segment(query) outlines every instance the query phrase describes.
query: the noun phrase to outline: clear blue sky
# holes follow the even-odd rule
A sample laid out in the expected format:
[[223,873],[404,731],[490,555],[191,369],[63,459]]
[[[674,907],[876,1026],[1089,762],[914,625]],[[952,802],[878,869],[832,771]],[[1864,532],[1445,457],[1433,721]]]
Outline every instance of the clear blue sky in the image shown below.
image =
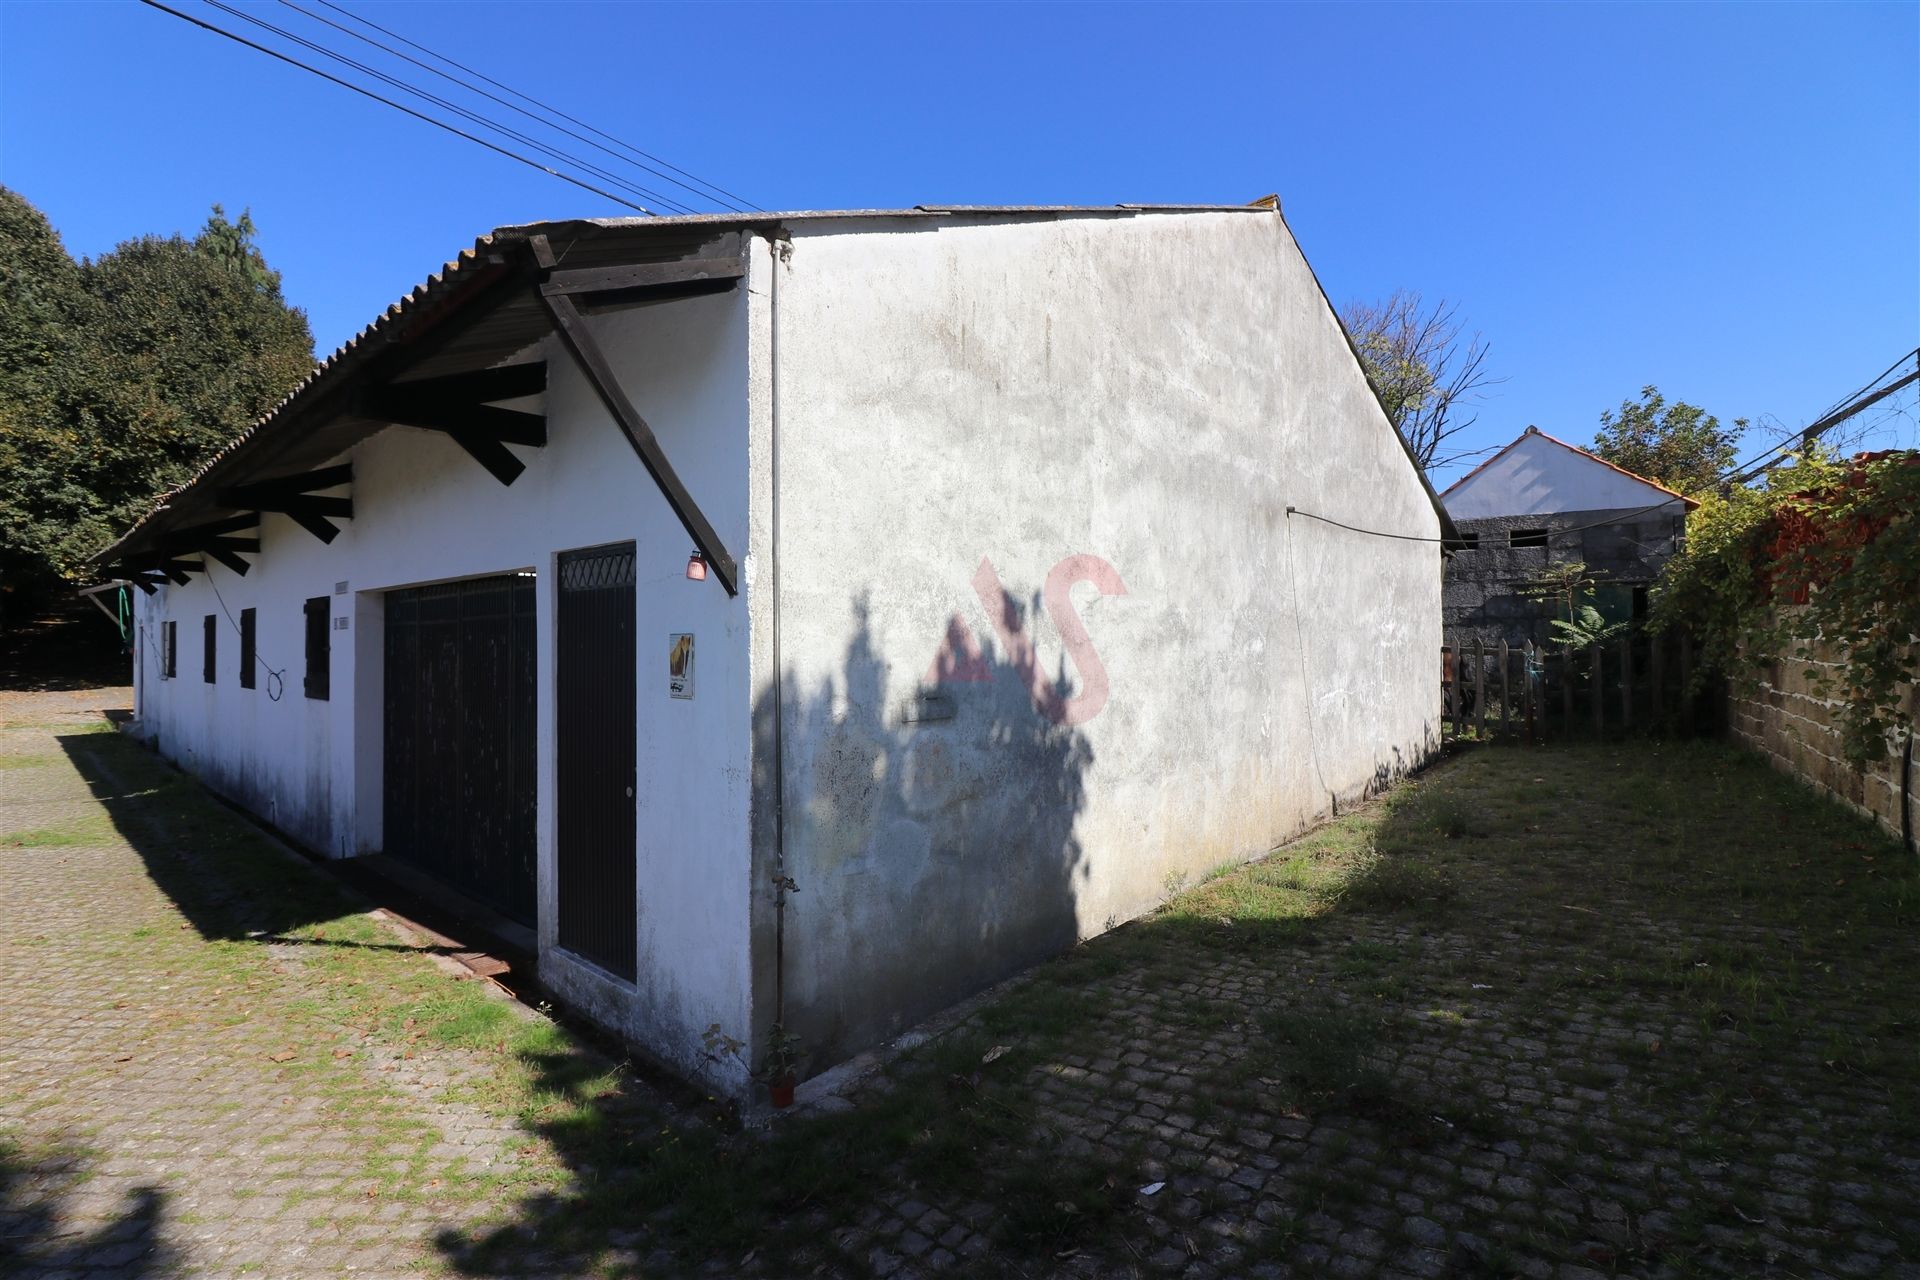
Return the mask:
[[[1492,345],[1491,368],[1508,379],[1482,408],[1475,444],[1503,441],[1530,423],[1582,442],[1600,413],[1650,383],[1719,414],[1804,423],[1920,341],[1920,5],[1267,6],[631,6],[607,4],[346,4],[349,8],[775,210],[953,203],[1244,201],[1273,190],[1335,301],[1409,288],[1452,300]],[[45,209],[73,252],[93,256],[138,233],[197,229],[212,202],[253,210],[266,252],[326,353],[480,233],[505,222],[621,212],[617,207],[133,2],[47,4],[0,4],[0,179]],[[247,4],[250,13],[346,44],[280,4]],[[194,0],[169,2],[232,28],[243,24]]]

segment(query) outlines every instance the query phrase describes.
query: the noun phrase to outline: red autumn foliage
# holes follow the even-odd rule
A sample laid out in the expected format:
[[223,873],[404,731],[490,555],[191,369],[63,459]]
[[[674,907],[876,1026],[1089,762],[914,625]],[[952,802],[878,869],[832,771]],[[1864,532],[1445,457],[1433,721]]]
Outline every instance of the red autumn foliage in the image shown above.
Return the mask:
[[[1794,604],[1805,605],[1812,589],[1823,586],[1852,567],[1854,553],[1875,541],[1891,522],[1890,513],[1839,512],[1846,498],[1869,485],[1868,465],[1904,451],[1884,450],[1857,454],[1850,461],[1848,471],[1838,482],[1784,497],[1762,529],[1754,545],[1754,557],[1764,600],[1776,600],[1783,595]],[[1908,455],[1901,465],[1920,466],[1920,456]]]

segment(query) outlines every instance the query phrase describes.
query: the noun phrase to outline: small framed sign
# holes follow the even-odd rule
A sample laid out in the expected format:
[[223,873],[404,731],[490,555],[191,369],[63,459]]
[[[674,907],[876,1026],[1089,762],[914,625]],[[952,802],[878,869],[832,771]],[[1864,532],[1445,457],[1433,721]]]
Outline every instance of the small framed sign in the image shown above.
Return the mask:
[[669,692],[672,699],[693,699],[695,686],[694,651],[694,636],[690,633],[675,633],[670,636],[669,669]]

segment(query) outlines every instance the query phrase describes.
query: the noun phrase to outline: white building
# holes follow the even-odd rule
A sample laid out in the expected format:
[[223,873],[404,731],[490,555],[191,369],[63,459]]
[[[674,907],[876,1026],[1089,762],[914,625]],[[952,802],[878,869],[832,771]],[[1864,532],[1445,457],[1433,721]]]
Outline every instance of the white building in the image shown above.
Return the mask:
[[[101,557],[154,587],[138,608],[136,730],[162,753],[314,850],[339,859],[381,850],[529,927],[545,985],[656,1058],[738,1092],[747,1068],[704,1057],[710,1026],[758,1048],[776,1022],[801,1035],[813,1072],[1038,959],[1154,907],[1172,883],[1268,850],[1331,809],[1426,759],[1437,738],[1441,510],[1373,395],[1317,281],[1272,202],[1256,207],[983,208],[558,222],[498,230],[383,316]],[[1313,517],[1431,541],[1375,538]]]

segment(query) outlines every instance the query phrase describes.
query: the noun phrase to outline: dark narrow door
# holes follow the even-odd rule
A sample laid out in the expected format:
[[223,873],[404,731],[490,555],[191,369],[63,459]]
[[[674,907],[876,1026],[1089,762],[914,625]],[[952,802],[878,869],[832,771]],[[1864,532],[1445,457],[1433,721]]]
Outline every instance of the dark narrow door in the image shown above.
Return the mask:
[[556,651],[556,705],[558,940],[562,947],[630,981],[636,977],[636,679],[634,543],[564,553],[560,558]]
[[535,918],[535,784],[536,774],[534,580],[530,575],[506,575],[387,593],[385,622],[384,851],[521,923],[532,926]]

